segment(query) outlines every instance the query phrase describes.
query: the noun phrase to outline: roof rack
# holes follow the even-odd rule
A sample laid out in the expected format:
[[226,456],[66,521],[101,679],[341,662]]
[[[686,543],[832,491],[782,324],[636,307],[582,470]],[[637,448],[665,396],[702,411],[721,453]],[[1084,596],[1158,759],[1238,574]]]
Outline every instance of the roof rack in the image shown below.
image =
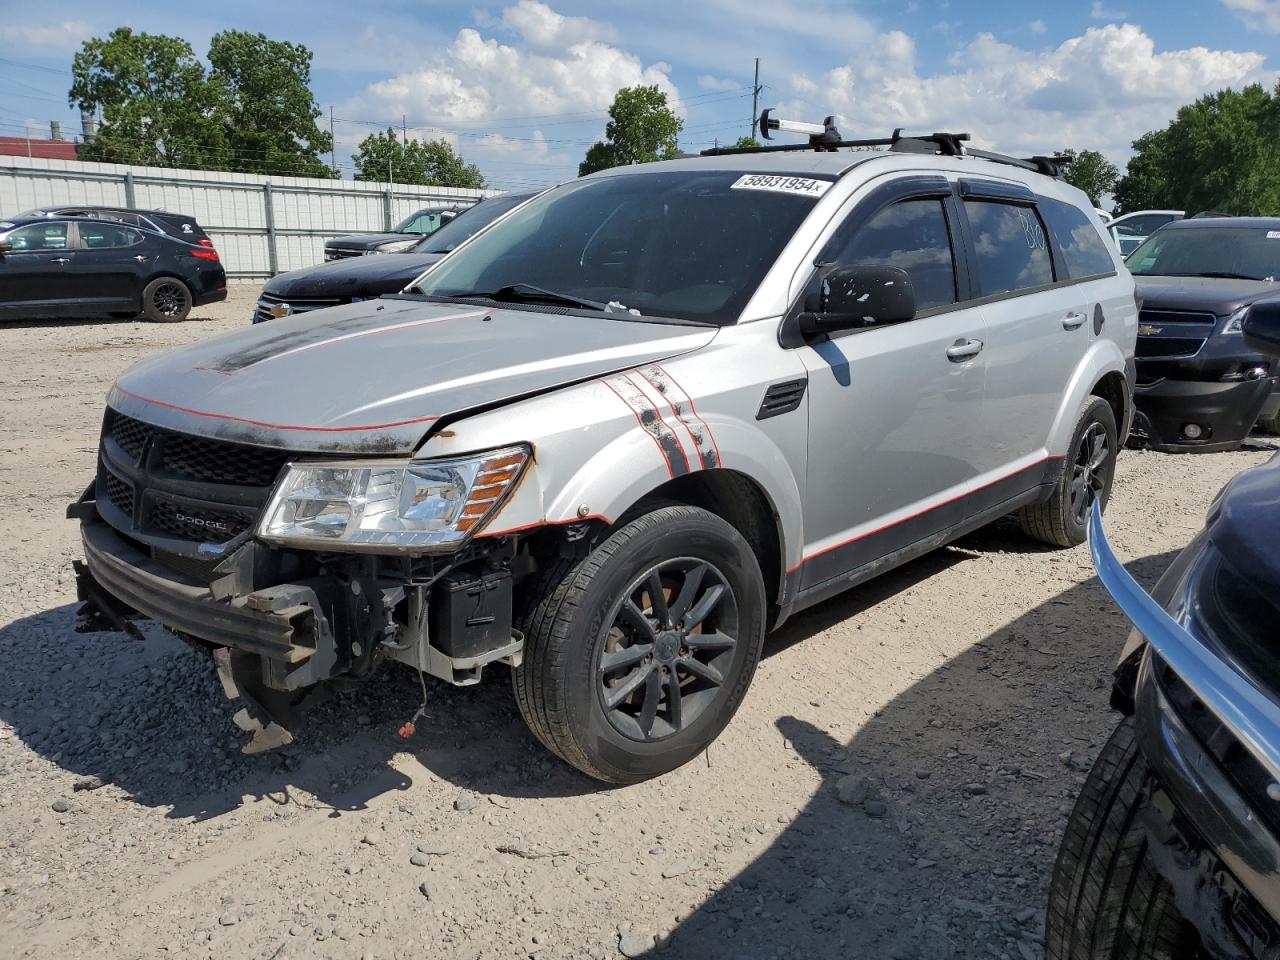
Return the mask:
[[853,140],[842,139],[832,117],[827,117],[821,125],[771,117],[772,108],[762,111],[759,122],[760,134],[766,139],[773,139],[770,132],[776,130],[809,135],[808,143],[784,144],[769,144],[747,147],[719,147],[701,151],[701,156],[715,156],[796,151],[832,152],[846,148],[888,147],[891,152],[914,153],[957,157],[968,156],[1017,167],[1052,177],[1061,177],[1063,167],[1074,159],[1068,155],[1036,156],[1021,159],[995,152],[962,146],[972,138],[968,133],[937,132],[903,137],[901,128],[895,129],[890,137]]

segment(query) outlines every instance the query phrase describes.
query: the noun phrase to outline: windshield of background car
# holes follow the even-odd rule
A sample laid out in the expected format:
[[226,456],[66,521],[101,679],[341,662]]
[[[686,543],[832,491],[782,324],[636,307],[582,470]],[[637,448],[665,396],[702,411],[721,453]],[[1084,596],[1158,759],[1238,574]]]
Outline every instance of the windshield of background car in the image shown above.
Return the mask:
[[644,315],[726,324],[734,322],[785,244],[832,182],[828,179],[715,170],[701,172],[685,170],[621,175],[577,181],[541,195],[440,263],[415,286],[425,294],[448,297],[486,295],[514,285],[529,285],[600,303],[619,303]]
[[1115,231],[1116,235],[1130,237],[1147,237],[1162,226],[1176,219],[1173,214],[1151,214],[1136,216],[1112,223],[1109,228]]
[[414,214],[399,223],[392,232],[426,235],[432,234],[442,226],[447,221],[442,212],[423,210]]
[[413,248],[414,253],[449,253],[480,230],[528,198],[528,193],[510,196],[503,196],[484,201],[473,208],[465,211]]
[[1171,229],[1157,232],[1133,252],[1125,262],[1132,273],[1139,276],[1224,276],[1273,281],[1280,277],[1280,223],[1275,227],[1230,227]]

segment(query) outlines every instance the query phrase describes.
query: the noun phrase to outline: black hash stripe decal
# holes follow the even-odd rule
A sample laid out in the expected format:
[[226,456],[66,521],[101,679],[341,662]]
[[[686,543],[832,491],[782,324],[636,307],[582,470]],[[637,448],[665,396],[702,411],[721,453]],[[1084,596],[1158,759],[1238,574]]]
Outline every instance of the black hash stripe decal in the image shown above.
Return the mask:
[[689,463],[682,446],[672,430],[663,420],[653,402],[624,374],[609,377],[604,381],[630,406],[642,429],[653,438],[667,463],[668,471],[673,478],[690,472]]
[[651,365],[637,371],[665,399],[692,442],[695,449],[702,469],[712,469],[718,467],[720,462],[718,451],[709,427],[696,413],[692,400],[679,384],[659,366]]

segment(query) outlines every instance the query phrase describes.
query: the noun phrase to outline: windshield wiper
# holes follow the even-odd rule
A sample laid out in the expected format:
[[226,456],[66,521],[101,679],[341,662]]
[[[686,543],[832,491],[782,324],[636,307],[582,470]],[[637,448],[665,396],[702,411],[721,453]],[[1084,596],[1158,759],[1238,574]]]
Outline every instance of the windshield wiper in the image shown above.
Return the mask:
[[602,312],[611,312],[608,305],[600,302],[550,290],[527,283],[517,283],[502,287],[492,292],[475,292],[454,295],[461,297],[475,297],[499,301],[518,302],[549,303],[594,310]]
[[1217,278],[1240,279],[1258,281],[1263,280],[1263,278],[1238,273],[1223,271],[1205,271],[1193,273],[1171,273],[1139,274],[1149,276],[1192,277]]

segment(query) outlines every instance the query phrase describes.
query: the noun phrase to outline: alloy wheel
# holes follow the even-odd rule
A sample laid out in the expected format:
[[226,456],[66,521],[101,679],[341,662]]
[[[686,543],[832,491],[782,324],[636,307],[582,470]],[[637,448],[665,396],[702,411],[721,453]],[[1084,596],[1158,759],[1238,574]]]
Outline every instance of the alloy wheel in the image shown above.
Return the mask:
[[1110,455],[1110,447],[1106,429],[1101,423],[1092,422],[1081,437],[1073,464],[1070,491],[1072,516],[1082,526],[1086,521],[1088,512],[1095,500],[1105,494],[1107,461]]
[[156,287],[152,295],[153,304],[159,313],[168,317],[177,317],[182,315],[187,308],[187,295],[184,289],[175,283],[164,283]]

